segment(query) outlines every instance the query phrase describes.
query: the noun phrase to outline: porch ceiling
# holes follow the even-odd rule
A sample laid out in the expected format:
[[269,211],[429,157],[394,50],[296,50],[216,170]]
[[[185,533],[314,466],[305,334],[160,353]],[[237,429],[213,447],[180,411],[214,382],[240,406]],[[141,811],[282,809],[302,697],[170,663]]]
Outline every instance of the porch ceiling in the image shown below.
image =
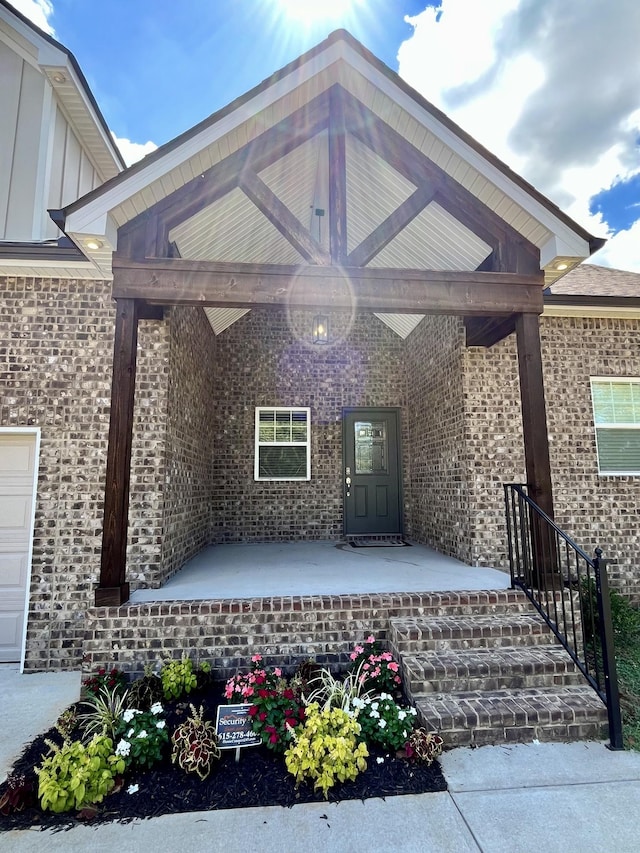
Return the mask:
[[[559,261],[572,266],[595,250],[599,243],[399,79],[349,35],[340,31],[237,101],[64,210],[65,230],[108,276],[111,272],[111,254],[118,244],[118,231],[142,222],[147,213],[161,217],[177,201],[183,214],[162,220],[179,253],[189,259],[288,264],[330,262],[331,232],[340,233],[352,266],[472,270],[495,248],[485,231],[497,222],[515,246],[529,244],[539,253],[547,284],[560,274]],[[338,212],[346,221],[337,224],[330,194],[337,189],[335,131],[342,121],[346,209]],[[85,245],[90,236],[99,239],[101,247],[91,251]],[[163,255],[157,244],[150,252],[148,241],[143,255]],[[343,94],[334,105],[336,90]]]

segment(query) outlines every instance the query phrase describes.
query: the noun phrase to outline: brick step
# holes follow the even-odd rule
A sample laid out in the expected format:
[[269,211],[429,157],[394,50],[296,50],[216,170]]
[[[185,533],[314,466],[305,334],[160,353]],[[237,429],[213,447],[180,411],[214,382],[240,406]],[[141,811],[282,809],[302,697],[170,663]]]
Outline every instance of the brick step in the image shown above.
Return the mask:
[[519,611],[524,612],[531,610],[531,602],[521,590],[501,589],[493,590],[447,591],[420,594],[420,614],[425,616],[434,615],[463,615],[488,614]]
[[415,702],[421,724],[428,729],[437,731],[448,746],[496,744],[505,742],[558,741],[605,738],[607,733],[607,713],[604,705],[590,686],[586,685],[549,688],[530,688],[482,692],[474,691],[417,697]]
[[529,687],[548,687],[571,684],[584,684],[584,678],[567,653],[560,645],[539,645],[528,647],[516,647],[451,649],[414,655],[404,655],[401,659],[406,692],[414,698],[421,694],[446,693],[464,691],[511,689]]
[[556,639],[542,618],[535,613],[510,612],[469,616],[399,617],[390,619],[390,631],[389,642],[392,653],[400,657],[426,651],[440,651],[444,649],[460,649],[484,647],[506,647],[556,643]]

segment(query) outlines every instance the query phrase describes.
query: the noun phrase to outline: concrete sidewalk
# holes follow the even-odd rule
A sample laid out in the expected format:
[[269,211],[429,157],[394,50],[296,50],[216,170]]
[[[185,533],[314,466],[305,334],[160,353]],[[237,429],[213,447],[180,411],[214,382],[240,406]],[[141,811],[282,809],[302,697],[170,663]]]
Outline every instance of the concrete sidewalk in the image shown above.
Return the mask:
[[[31,831],[0,833],[0,850],[23,851],[121,851],[147,853],[153,846],[169,853],[182,850],[235,853],[259,846],[261,850],[298,853],[363,853],[374,850],[414,853],[478,853],[600,853],[605,849],[618,853],[636,853],[640,848],[640,753],[612,753],[599,743],[539,744],[457,749],[443,755],[442,764],[449,792],[330,804],[306,804],[287,809],[275,807],[180,814],[122,825],[79,826],[67,832]],[[45,730],[56,719],[65,691],[69,702],[76,700],[80,676],[68,674],[22,675],[0,668],[0,728],[3,746],[8,724],[15,744],[28,742],[36,725]],[[50,705],[56,680],[60,685],[49,720],[31,715]],[[8,759],[4,755],[20,753],[14,745],[0,755],[0,779],[5,777]],[[46,685],[47,699],[34,702],[34,690],[38,691]],[[10,705],[23,709],[11,722]]]

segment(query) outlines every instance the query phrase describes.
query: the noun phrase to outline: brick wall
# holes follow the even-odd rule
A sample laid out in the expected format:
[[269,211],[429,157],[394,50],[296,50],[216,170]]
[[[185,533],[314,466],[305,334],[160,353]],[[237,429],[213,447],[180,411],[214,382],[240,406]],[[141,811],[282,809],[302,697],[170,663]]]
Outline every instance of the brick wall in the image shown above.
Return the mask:
[[[74,666],[81,657],[85,607],[90,606],[99,574],[104,486],[111,387],[114,311],[109,282],[1,277],[0,286],[0,426],[40,426],[41,439],[28,624],[26,667],[42,669]],[[155,570],[159,555],[157,541],[162,520],[157,475],[161,476],[161,461],[148,460],[159,440],[155,418],[162,420],[162,359],[164,331],[161,323],[140,323],[138,383],[141,391],[136,405],[129,551],[133,585]],[[146,541],[147,532],[156,542]]]
[[[612,561],[610,572],[613,583],[640,601],[640,529],[637,522],[640,499],[640,477],[603,477],[598,474],[589,377],[594,376],[640,376],[640,353],[638,349],[639,320],[542,317],[541,339],[555,511],[557,523],[590,555],[598,544]],[[472,480],[472,517],[483,521],[476,527],[473,552],[474,563],[490,563],[496,558],[506,566],[501,481],[525,482],[516,344],[514,335],[489,350],[474,348],[465,352],[467,422],[474,473]]]
[[[330,344],[314,346],[311,342],[312,312],[276,312],[253,310],[216,338],[216,415],[217,433],[213,441],[214,491],[212,529],[213,542],[331,539],[342,536],[342,408],[349,406],[403,407],[405,403],[405,378],[403,366],[403,341],[373,315],[330,314]],[[312,473],[310,482],[255,482],[254,477],[254,428],[255,406],[309,406],[311,410]]]
[[202,308],[172,308],[169,320],[170,338],[166,465],[164,532],[162,538],[162,566],[151,585],[158,587],[188,560],[209,543],[212,500],[212,460],[215,449],[218,424],[216,409],[217,387],[216,376],[217,372],[216,339]]
[[460,318],[429,316],[423,319],[406,341],[406,362],[408,389],[407,419],[409,423],[409,446],[411,455],[410,500],[408,534],[418,541],[429,544],[441,551],[466,561],[470,561],[469,464],[466,442],[465,405],[464,390],[466,385],[463,374],[464,330]]

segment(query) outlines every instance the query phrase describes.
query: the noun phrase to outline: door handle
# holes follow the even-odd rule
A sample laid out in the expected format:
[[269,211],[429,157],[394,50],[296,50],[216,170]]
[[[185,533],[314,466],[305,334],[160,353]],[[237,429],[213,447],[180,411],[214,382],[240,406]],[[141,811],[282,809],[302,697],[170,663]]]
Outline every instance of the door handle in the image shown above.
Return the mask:
[[346,490],[346,496],[349,497],[350,495],[351,479],[350,475],[345,478]]

